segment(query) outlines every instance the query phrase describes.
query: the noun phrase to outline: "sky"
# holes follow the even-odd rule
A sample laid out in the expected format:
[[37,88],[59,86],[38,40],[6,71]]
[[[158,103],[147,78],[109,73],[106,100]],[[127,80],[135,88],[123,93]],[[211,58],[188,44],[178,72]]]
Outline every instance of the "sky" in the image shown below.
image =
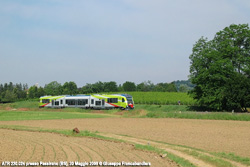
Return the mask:
[[161,82],[168,83],[177,80],[188,80],[190,62],[189,57],[192,52],[192,48],[196,41],[203,36],[212,39],[217,32],[232,24],[250,24],[250,0],[244,0],[131,0],[0,0],[0,83],[26,83],[31,86],[37,83],[41,86],[56,81],[62,84],[66,82],[73,81],[80,87],[88,83],[116,81],[118,85],[130,80],[137,84],[149,80],[156,84]]

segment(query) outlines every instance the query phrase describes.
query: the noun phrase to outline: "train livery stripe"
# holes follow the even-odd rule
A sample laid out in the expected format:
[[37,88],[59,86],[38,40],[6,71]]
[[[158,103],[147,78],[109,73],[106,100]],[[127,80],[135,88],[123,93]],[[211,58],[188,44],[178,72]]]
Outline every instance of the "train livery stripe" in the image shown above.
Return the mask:
[[115,107],[119,107],[121,106],[115,105],[116,104],[106,102],[106,103],[111,105]]
[[47,103],[41,106],[44,107],[49,104],[51,103]]

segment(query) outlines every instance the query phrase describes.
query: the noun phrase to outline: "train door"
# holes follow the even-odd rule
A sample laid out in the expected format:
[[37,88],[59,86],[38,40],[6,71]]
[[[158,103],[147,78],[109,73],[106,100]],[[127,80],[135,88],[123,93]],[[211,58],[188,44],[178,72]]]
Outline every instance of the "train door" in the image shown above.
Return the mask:
[[105,99],[102,99],[102,107],[106,106],[105,105]]
[[54,103],[55,103],[53,99],[51,104],[53,108],[54,107]]
[[95,102],[94,98],[90,96],[89,101],[89,107],[92,108],[95,106]]

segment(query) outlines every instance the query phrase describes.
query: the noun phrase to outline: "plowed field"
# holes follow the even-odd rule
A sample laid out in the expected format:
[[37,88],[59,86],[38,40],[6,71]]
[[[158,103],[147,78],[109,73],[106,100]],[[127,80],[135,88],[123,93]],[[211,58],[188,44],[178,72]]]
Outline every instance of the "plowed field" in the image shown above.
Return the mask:
[[[131,162],[135,161],[142,162],[142,161],[151,162],[153,166],[177,166],[177,164],[167,158],[162,158],[158,154],[135,149],[134,145],[128,144],[130,143],[154,146],[185,159],[197,166],[230,166],[226,164],[220,165],[220,162],[215,159],[214,155],[204,152],[199,152],[198,150],[179,146],[172,146],[172,144],[187,146],[213,152],[217,152],[234,153],[241,156],[250,157],[250,122],[238,121],[195,120],[185,119],[157,119],[135,118],[99,118],[97,119],[77,119],[55,120],[41,120],[19,121],[1,121],[0,125],[17,125],[47,129],[56,129],[71,130],[76,127],[81,131],[87,130],[93,132],[98,131],[100,135],[124,140],[127,143],[114,142],[91,138],[83,137],[68,137],[58,134],[39,132],[32,132],[8,130],[0,129],[0,143],[1,147],[0,156],[0,162],[5,160],[32,161],[100,161],[120,162],[123,161]],[[221,158],[221,160],[225,160],[235,166],[246,166],[234,161],[228,160]],[[209,156],[212,161],[203,158]],[[166,142],[164,143],[158,143],[154,141]],[[190,155],[195,154],[195,151],[199,156]]]
[[238,121],[204,120],[180,119],[157,119],[135,118],[100,118],[96,119],[71,119],[63,120],[19,121],[6,121],[0,122],[0,124],[17,125],[22,125],[34,127],[40,127],[48,129],[72,129],[77,127],[81,130],[97,131],[107,133],[127,135],[139,138],[161,141],[173,144],[177,144],[189,146],[210,151],[223,152],[233,152],[241,156],[250,157],[250,122]]
[[71,162],[69,161],[80,162],[89,162],[93,161],[102,162],[108,161],[109,162],[123,162],[121,161],[130,162],[144,162],[151,162],[152,166],[177,166],[176,164],[154,153],[142,151],[134,149],[133,145],[122,143],[113,142],[90,138],[82,137],[67,137],[62,135],[49,133],[32,132],[20,131],[8,130],[0,129],[0,143],[1,147],[0,156],[0,162],[5,161],[12,161],[35,162],[57,162],[64,161]]

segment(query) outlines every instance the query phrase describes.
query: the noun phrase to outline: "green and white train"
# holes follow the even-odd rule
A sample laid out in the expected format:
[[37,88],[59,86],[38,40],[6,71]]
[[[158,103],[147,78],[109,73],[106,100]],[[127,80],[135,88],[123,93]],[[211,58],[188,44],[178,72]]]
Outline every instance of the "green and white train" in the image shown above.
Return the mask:
[[133,98],[131,95],[125,94],[102,95],[97,94],[95,95],[78,95],[72,96],[68,95],[56,96],[44,96],[40,97],[40,101],[39,106],[40,108],[44,107],[55,108],[61,108],[68,107],[77,108],[104,109],[110,109],[114,108],[127,109],[133,109],[134,107],[134,103]]

